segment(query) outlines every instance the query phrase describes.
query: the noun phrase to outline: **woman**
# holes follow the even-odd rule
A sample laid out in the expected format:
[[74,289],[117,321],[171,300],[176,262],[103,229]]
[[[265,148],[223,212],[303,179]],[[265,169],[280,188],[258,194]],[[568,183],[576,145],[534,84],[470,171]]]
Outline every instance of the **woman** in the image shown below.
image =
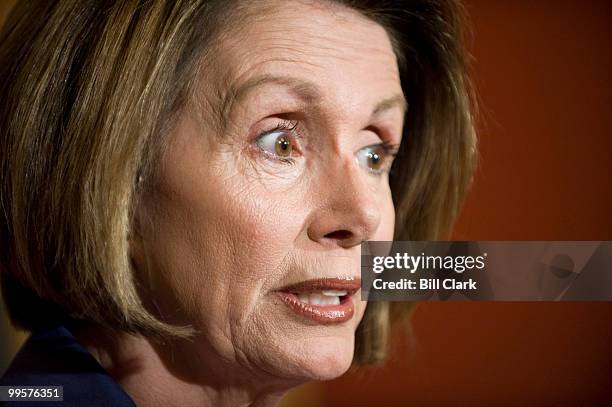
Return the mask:
[[471,177],[475,146],[459,24],[459,6],[453,1],[372,2],[366,1],[267,1],[258,2],[198,1],[20,2],[4,27],[0,45],[2,213],[0,227],[2,290],[13,323],[34,332],[3,378],[3,385],[62,385],[65,403],[128,405],[209,405],[276,404],[289,389],[304,382],[338,377],[352,365],[382,361],[389,323],[407,305],[362,302],[359,293],[360,243],[367,240],[432,239],[446,236]]

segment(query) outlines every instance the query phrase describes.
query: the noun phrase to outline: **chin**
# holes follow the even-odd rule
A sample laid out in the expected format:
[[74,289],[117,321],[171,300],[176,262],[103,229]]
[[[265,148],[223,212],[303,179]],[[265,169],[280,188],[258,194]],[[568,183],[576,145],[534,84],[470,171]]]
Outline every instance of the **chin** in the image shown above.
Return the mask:
[[286,342],[283,350],[286,356],[283,361],[278,361],[280,364],[279,368],[284,371],[284,375],[304,381],[313,381],[330,380],[338,377],[344,374],[350,367],[353,359],[354,345],[354,333],[350,335],[326,336],[315,336],[308,338],[302,338],[297,344],[294,340]]
[[339,324],[317,325],[305,324],[301,321],[297,322],[293,319],[285,325],[285,330],[279,338],[283,338],[282,342],[277,341],[275,347],[279,353],[285,356],[277,366],[289,376],[304,381],[319,381],[330,380],[340,377],[349,370],[353,361],[355,345],[355,333],[357,326],[363,315],[365,308],[365,302],[356,302],[356,314],[352,321]]

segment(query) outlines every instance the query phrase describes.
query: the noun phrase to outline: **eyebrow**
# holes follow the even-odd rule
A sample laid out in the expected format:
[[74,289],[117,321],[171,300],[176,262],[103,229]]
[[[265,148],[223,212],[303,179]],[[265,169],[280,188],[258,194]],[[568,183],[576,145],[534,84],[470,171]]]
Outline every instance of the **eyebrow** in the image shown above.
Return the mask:
[[[255,89],[261,86],[272,83],[282,85],[288,87],[295,96],[309,103],[316,104],[322,100],[322,93],[319,87],[312,82],[299,78],[288,76],[281,76],[265,74],[251,78],[236,88],[228,92],[222,104],[222,115],[226,123],[234,105]],[[394,108],[399,108],[404,115],[408,107],[406,99],[403,93],[400,93],[384,99],[377,103],[372,112],[371,119],[385,112]]]

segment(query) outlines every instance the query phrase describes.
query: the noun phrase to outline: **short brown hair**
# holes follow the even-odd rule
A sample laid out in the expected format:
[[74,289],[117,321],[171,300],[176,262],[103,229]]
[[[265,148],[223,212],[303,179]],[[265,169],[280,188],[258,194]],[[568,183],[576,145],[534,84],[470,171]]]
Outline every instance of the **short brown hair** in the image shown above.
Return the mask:
[[[53,2],[21,1],[13,10],[0,35],[0,248],[0,269],[3,295],[13,324],[32,331],[50,319],[88,320],[108,328],[161,336],[189,336],[190,328],[168,325],[147,311],[140,300],[128,250],[133,211],[138,199],[138,178],[146,179],[175,119],[192,90],[200,57],[218,30],[222,30],[230,9],[227,1],[181,1],[89,2],[70,0]],[[403,141],[390,178],[396,212],[396,240],[438,239],[449,233],[471,179],[477,147],[471,117],[471,96],[462,41],[460,4],[451,0],[383,1],[347,0],[338,2],[354,8],[387,28],[398,56],[402,86],[409,104]],[[390,321],[406,304],[370,303],[357,332],[355,361],[361,363],[382,360]]]

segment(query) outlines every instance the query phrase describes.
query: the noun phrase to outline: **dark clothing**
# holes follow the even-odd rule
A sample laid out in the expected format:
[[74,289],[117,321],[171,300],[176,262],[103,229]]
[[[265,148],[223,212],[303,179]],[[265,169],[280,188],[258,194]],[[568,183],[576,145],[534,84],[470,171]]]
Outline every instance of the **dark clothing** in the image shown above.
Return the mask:
[[57,324],[33,333],[20,350],[8,369],[0,380],[0,386],[18,386],[22,388],[30,386],[63,386],[63,401],[20,401],[0,402],[0,405],[21,407],[30,406],[135,406],[133,401],[100,365],[94,357],[82,346],[78,342],[68,328],[61,324]]

